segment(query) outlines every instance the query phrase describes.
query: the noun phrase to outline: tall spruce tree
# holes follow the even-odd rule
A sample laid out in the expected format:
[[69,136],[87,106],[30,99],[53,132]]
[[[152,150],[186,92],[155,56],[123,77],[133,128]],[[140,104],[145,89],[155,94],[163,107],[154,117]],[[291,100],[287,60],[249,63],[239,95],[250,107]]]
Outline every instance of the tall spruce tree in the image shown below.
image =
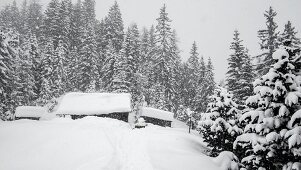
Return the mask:
[[234,32],[234,36],[233,41],[230,46],[230,49],[234,51],[233,52],[228,59],[228,63],[227,80],[226,78],[227,86],[228,90],[233,93],[234,97],[234,100],[238,102],[239,104],[243,104],[244,98],[251,95],[252,91],[252,84],[251,84],[253,80],[252,69],[251,61],[246,49],[242,44],[242,41],[239,36],[239,33],[236,29]]
[[61,34],[60,30],[61,30],[60,26],[61,21],[60,14],[60,5],[59,0],[51,0],[47,7],[45,12],[45,16],[43,28],[43,33],[47,39],[52,39],[54,46],[55,50],[57,48],[59,40],[60,40],[61,36]]
[[203,56],[201,56],[200,61],[199,60],[200,65],[198,85],[196,89],[195,103],[194,110],[197,113],[204,113],[206,110],[208,102],[209,96],[210,94],[211,96],[211,92],[208,93],[207,90],[208,81],[205,76],[207,76],[207,71],[208,71],[205,63],[204,60]]
[[84,30],[84,19],[83,14],[84,16],[83,8],[81,0],[78,0],[73,6],[72,8],[70,20],[70,30],[69,34],[70,42],[70,49],[73,50],[78,50],[80,46],[81,42],[81,38]]
[[38,89],[37,87],[38,83],[35,78],[39,79],[35,76],[37,76],[41,73],[36,72],[37,70],[38,65],[33,65],[38,63],[37,62],[37,54],[36,41],[35,36],[31,35],[33,34],[28,33],[22,45],[21,44],[21,49],[19,57],[19,65],[17,68],[17,72],[19,79],[20,89],[19,87],[18,91],[22,92],[21,98],[18,100],[20,100],[20,104],[25,105],[32,105],[34,100],[35,100],[37,95]]
[[31,30],[31,33],[37,37],[37,39],[39,39],[42,33],[42,27],[44,18],[42,9],[42,5],[36,0],[31,0],[28,7],[28,14],[24,17],[27,17],[27,19],[25,20],[27,23],[29,30]]
[[123,22],[120,10],[117,1],[115,1],[114,5],[111,7],[107,16],[105,19],[105,34],[107,46],[111,40],[112,44],[112,45],[115,51],[117,52],[121,50],[124,39],[124,29]]
[[190,109],[195,110],[196,104],[196,97],[197,89],[199,85],[200,73],[200,66],[199,59],[198,55],[196,42],[195,41],[192,45],[192,47],[190,53],[190,57],[188,58],[187,65],[187,76],[189,76],[188,80],[190,81],[185,85],[189,86],[185,88],[187,88],[187,94],[186,99],[188,102],[188,103],[187,107],[192,108]]
[[51,39],[47,39],[44,46],[42,51],[41,66],[42,70],[41,71],[41,77],[42,81],[39,98],[38,97],[37,104],[44,106],[43,105],[45,104],[51,99],[54,97],[53,88],[52,88],[54,85],[52,77],[53,77],[54,61],[55,56],[55,52],[53,44]]
[[264,16],[266,19],[266,29],[260,30],[258,32],[258,36],[260,40],[260,49],[261,49],[263,53],[257,57],[258,62],[256,70],[257,71],[259,75],[263,75],[267,73],[272,65],[273,63],[272,55],[274,51],[275,51],[279,44],[278,39],[279,34],[277,31],[278,26],[275,21],[274,19],[277,14],[271,6],[269,10],[265,11]]
[[170,51],[173,59],[174,65],[172,72],[173,72],[173,84],[172,84],[174,91],[174,93],[171,99],[172,111],[175,112],[181,104],[183,104],[180,99],[181,97],[180,91],[181,81],[178,80],[181,79],[180,75],[181,69],[181,65],[182,61],[180,55],[180,51],[178,45],[178,39],[177,35],[176,30],[173,30],[171,40],[171,49]]
[[16,76],[14,64],[15,66],[15,55],[16,55],[15,51],[11,45],[10,46],[10,41],[15,41],[3,30],[5,29],[0,29],[0,68],[1,66],[0,75],[0,99],[1,97],[0,106],[0,119],[5,120],[12,120],[13,118],[13,111],[15,104],[15,102],[13,98],[13,94],[15,89],[15,82],[13,81],[17,80],[13,78]]
[[214,74],[213,70],[214,70],[212,62],[210,57],[209,56],[208,62],[206,66],[205,81],[204,80],[205,89],[203,90],[205,94],[206,98],[206,99],[203,104],[208,104],[209,100],[209,96],[213,95],[216,83],[215,84],[214,78]]
[[97,82],[98,82],[99,76],[97,65],[96,65],[98,57],[96,46],[95,34],[94,30],[93,23],[89,23],[84,33],[82,38],[82,42],[81,46],[79,50],[80,59],[79,64],[80,62],[79,69],[80,70],[79,77],[79,83],[80,81],[79,87],[81,91],[85,91],[87,90],[89,85],[92,81]]
[[58,45],[54,52],[54,55],[52,59],[53,59],[51,63],[52,71],[51,80],[52,78],[52,86],[51,86],[54,97],[58,97],[64,93],[65,91],[66,75],[64,65],[64,63],[66,55],[66,50],[64,46],[64,44],[62,40],[61,39],[58,43]]
[[169,19],[168,14],[166,10],[166,6],[164,3],[164,5],[160,10],[160,15],[157,19],[158,25],[157,23],[156,30],[156,40],[157,46],[155,55],[154,72],[154,78],[155,82],[156,82],[164,87],[164,99],[166,106],[167,104],[166,108],[171,111],[173,108],[171,101],[174,96],[174,90],[173,86],[174,80],[174,73],[175,61],[173,53],[172,54],[171,43],[172,33],[170,25],[171,20]]
[[60,36],[59,40],[62,41],[62,45],[64,46],[66,54],[67,53],[68,53],[71,45],[70,38],[71,38],[70,34],[71,30],[71,25],[72,1],[70,0],[62,0],[60,4],[59,11],[59,16],[60,20],[59,25],[59,32]]

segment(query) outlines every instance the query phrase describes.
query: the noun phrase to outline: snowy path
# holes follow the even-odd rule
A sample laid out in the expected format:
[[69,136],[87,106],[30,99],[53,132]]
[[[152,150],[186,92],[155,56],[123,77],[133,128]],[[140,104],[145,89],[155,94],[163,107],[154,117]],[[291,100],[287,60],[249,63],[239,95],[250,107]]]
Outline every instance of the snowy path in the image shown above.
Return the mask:
[[192,170],[211,169],[210,170],[220,169],[210,158],[202,154],[206,149],[202,144],[199,137],[194,135],[190,135],[185,131],[178,129],[164,128],[156,126],[150,126],[144,129],[130,129],[128,124],[117,120],[102,118],[86,118],[79,120],[58,119],[50,121],[35,121],[23,120],[12,122],[0,122],[0,169],[27,169],[66,170],[70,169],[83,170],[89,169],[90,170],[98,169],[105,170]]

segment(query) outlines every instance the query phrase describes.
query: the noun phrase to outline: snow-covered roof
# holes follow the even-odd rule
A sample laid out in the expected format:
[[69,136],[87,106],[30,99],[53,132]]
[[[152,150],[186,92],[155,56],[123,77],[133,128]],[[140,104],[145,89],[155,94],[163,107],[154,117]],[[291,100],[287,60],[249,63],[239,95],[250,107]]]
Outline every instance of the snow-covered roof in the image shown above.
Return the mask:
[[174,117],[173,119],[174,113],[167,111],[162,110],[149,107],[142,107],[142,116],[150,117],[159,119],[164,120],[170,121],[174,121]]
[[47,109],[43,107],[35,106],[20,106],[16,108],[15,115],[17,117],[32,117],[37,118],[41,117],[47,113]]
[[130,112],[131,110],[131,95],[128,93],[69,93],[65,95],[64,95],[56,110],[56,114],[60,114],[81,115],[93,115],[106,114],[120,112]]

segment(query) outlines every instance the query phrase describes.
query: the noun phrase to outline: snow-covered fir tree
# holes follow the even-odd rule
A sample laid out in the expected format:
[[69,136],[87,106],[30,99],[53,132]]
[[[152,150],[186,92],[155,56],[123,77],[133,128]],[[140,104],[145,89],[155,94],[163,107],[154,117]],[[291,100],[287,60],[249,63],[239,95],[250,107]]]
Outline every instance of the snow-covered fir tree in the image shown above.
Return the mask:
[[206,106],[208,105],[209,101],[209,97],[213,94],[215,87],[216,84],[214,80],[214,75],[213,70],[214,70],[211,58],[210,59],[209,57],[208,62],[205,66],[205,68],[203,68],[202,59],[201,62],[201,70],[206,70],[202,73],[204,74],[204,78],[202,80],[200,84],[200,86],[198,86],[197,96],[196,97],[197,99],[196,103],[200,104],[200,105],[196,107],[196,111],[198,110],[202,112],[206,111]]
[[114,66],[116,66],[115,63],[119,54],[116,51],[113,46],[112,42],[110,42],[106,51],[105,54],[106,57],[101,71],[101,76],[102,74],[101,80],[103,81],[104,89],[107,91],[112,91],[111,84],[113,80],[114,70],[115,72]]
[[300,49],[291,48],[290,45],[291,41],[286,41],[283,43],[287,46],[282,46],[273,53],[273,57],[274,63],[268,73],[257,79],[254,83],[254,95],[248,98],[246,102],[252,109],[251,111],[244,113],[240,119],[241,124],[244,125],[244,134],[238,136],[234,144],[241,161],[246,169],[292,169],[292,166],[300,167],[301,163],[301,156],[300,152],[301,146],[301,136],[300,129],[301,125],[300,118],[301,89],[300,84],[300,75],[298,74],[300,67]]
[[275,51],[279,44],[278,40],[279,32],[277,32],[278,25],[275,21],[275,17],[277,14],[271,6],[269,10],[265,11],[264,16],[266,19],[266,29],[260,30],[258,32],[258,36],[260,40],[260,49],[262,50],[262,54],[256,57],[257,59],[257,66],[256,71],[257,71],[259,75],[263,75],[267,73],[272,65],[273,63],[272,55],[274,51]]
[[114,5],[111,7],[107,16],[104,21],[105,23],[105,30],[104,32],[107,45],[110,43],[108,42],[112,42],[112,45],[115,51],[117,52],[121,50],[124,39],[124,29],[123,22],[120,10],[117,1],[115,1]]
[[290,47],[291,46],[297,48],[301,46],[301,42],[299,37],[297,37],[297,32],[293,26],[291,22],[292,21],[288,21],[285,25],[284,27],[284,31],[281,33],[280,38],[280,42],[291,41]]
[[45,13],[45,17],[43,26],[43,33],[46,38],[51,38],[53,41],[54,45],[54,49],[56,49],[58,45],[58,43],[60,39],[61,34],[60,29],[61,29],[60,26],[61,21],[60,20],[60,5],[59,0],[51,0],[46,9]]
[[79,50],[80,59],[78,69],[80,70],[79,75],[79,89],[82,91],[86,91],[88,88],[89,84],[93,81],[97,82],[99,78],[99,74],[98,69],[96,64],[98,59],[98,56],[96,46],[95,34],[94,30],[93,25],[92,23],[89,23],[83,35],[82,39],[82,43]]
[[36,98],[37,93],[36,95],[37,90],[36,85],[39,85],[38,84],[35,80],[35,76],[36,76],[40,73],[35,73],[36,69],[32,69],[34,68],[37,60],[37,56],[36,45],[34,38],[31,34],[27,34],[27,37],[25,38],[20,50],[19,55],[18,65],[16,70],[18,78],[18,82],[20,85],[18,91],[22,93],[21,94],[20,98],[18,99],[21,105],[31,105],[32,103]]
[[83,7],[84,15],[83,17],[85,25],[89,23],[92,23],[94,27],[95,23],[95,15],[96,17],[95,10],[95,0],[84,0],[83,3]]
[[72,5],[72,1],[70,0],[63,0],[60,2],[59,11],[59,21],[61,21],[57,24],[59,24],[60,40],[66,51],[67,54],[69,49],[69,48],[71,45],[70,38],[71,38],[70,34],[71,30],[71,19]]
[[127,58],[125,54],[122,49],[121,53],[116,56],[116,61],[115,61],[113,69],[114,69],[111,86],[112,90],[112,92],[123,93],[129,93],[131,89],[131,84],[129,76],[130,76],[130,73],[128,69],[128,62]]
[[209,91],[207,91],[207,81],[205,76],[207,75],[207,69],[204,60],[203,56],[202,55],[199,62],[200,64],[199,78],[198,85],[196,91],[195,102],[194,111],[197,113],[202,113],[206,111],[206,109],[208,102],[208,98],[211,94],[211,92]]
[[212,101],[208,104],[208,108],[207,112],[201,115],[201,119],[198,123],[198,127],[205,141],[211,149],[211,156],[217,156],[220,152],[225,151],[233,151],[233,143],[236,137],[242,133],[242,129],[237,126],[239,115],[240,117],[240,112],[237,108],[237,104],[232,100],[232,95],[225,89],[221,87],[216,87],[214,94],[210,97]]
[[192,47],[190,53],[190,57],[188,58],[187,65],[187,74],[189,82],[187,82],[186,87],[187,91],[186,89],[187,95],[185,101],[187,102],[187,106],[193,109],[193,111],[196,107],[196,95],[200,81],[200,60],[199,60],[196,42],[195,41],[192,45]]
[[157,17],[156,36],[156,40],[157,46],[155,54],[153,72],[154,70],[154,81],[164,87],[164,99],[166,104],[167,104],[166,108],[171,111],[173,108],[171,101],[174,96],[174,88],[173,86],[175,81],[174,78],[175,57],[173,52],[172,51],[171,45],[172,33],[170,25],[171,20],[169,19],[168,14],[166,10],[166,6],[164,3],[164,5],[160,10],[160,15],[158,19]]
[[[27,16],[26,13],[24,17],[26,17],[25,22],[27,23],[28,27],[29,30],[31,30],[31,33],[36,36],[37,40],[38,39],[42,36],[42,27],[44,18],[43,14],[42,5],[38,2],[40,1],[29,1],[28,10]],[[29,31],[28,30],[24,30],[27,31]],[[21,14],[22,16],[22,13]]]
[[80,46],[81,42],[81,38],[84,31],[84,15],[83,8],[81,0],[79,0],[74,4],[73,5],[72,10],[70,15],[70,30],[69,34],[70,48],[72,50],[76,49],[78,50]]
[[15,59],[16,57],[17,51],[14,47],[14,44],[18,44],[17,39],[15,39],[15,37],[19,37],[13,32],[7,32],[7,29],[1,28],[0,29],[0,69],[1,67],[0,74],[0,99],[1,97],[0,104],[0,119],[5,120],[12,120],[13,118],[14,106],[15,108],[16,101],[14,101],[16,83],[15,81],[17,80],[16,75]]
[[233,41],[230,46],[230,49],[234,51],[233,52],[228,59],[228,63],[227,80],[226,78],[227,86],[228,90],[233,93],[234,97],[234,98],[239,104],[243,104],[246,97],[251,95],[252,91],[253,73],[252,67],[251,60],[247,52],[246,48],[242,45],[242,41],[239,36],[239,33],[236,29],[234,32],[234,36]]
[[182,96],[181,95],[181,81],[177,81],[181,79],[180,75],[182,62],[180,55],[180,51],[178,45],[178,39],[177,34],[175,28],[172,33],[171,40],[171,49],[170,51],[173,59],[174,65],[172,72],[173,72],[173,76],[174,82],[172,85],[174,90],[173,95],[170,101],[169,101],[172,106],[172,111],[175,112],[179,106],[179,105],[183,104],[181,101]]

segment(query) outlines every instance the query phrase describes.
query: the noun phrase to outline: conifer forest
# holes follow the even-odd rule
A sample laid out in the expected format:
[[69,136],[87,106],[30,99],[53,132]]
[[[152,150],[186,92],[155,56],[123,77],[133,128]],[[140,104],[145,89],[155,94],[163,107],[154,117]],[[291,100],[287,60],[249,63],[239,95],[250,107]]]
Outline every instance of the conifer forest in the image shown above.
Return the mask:
[[184,59],[179,46],[180,37],[178,36],[176,27],[173,27],[174,18],[170,17],[168,3],[163,3],[150,27],[133,23],[125,25],[122,11],[118,1],[112,1],[105,18],[97,18],[95,4],[101,2],[93,0],[49,0],[44,6],[37,0],[25,0],[17,2],[13,1],[0,8],[0,118],[1,122],[14,122],[16,109],[20,106],[37,106],[46,107],[48,112],[52,112],[60,100],[61,96],[71,92],[92,93],[129,93],[131,97],[131,107],[136,111],[141,105],[174,113],[173,118],[189,126],[200,135],[209,149],[208,156],[215,157],[227,153],[230,160],[227,169],[256,170],[301,170],[301,48],[300,33],[290,20],[283,25],[277,22],[277,17],[286,13],[278,13],[272,6],[263,11],[258,11],[262,16],[264,28],[257,30],[258,55],[251,54],[238,28],[233,30],[232,41],[227,43],[231,54],[225,55],[227,68],[223,81],[217,82],[215,65],[210,56],[203,56],[197,41],[191,42],[189,56]]

